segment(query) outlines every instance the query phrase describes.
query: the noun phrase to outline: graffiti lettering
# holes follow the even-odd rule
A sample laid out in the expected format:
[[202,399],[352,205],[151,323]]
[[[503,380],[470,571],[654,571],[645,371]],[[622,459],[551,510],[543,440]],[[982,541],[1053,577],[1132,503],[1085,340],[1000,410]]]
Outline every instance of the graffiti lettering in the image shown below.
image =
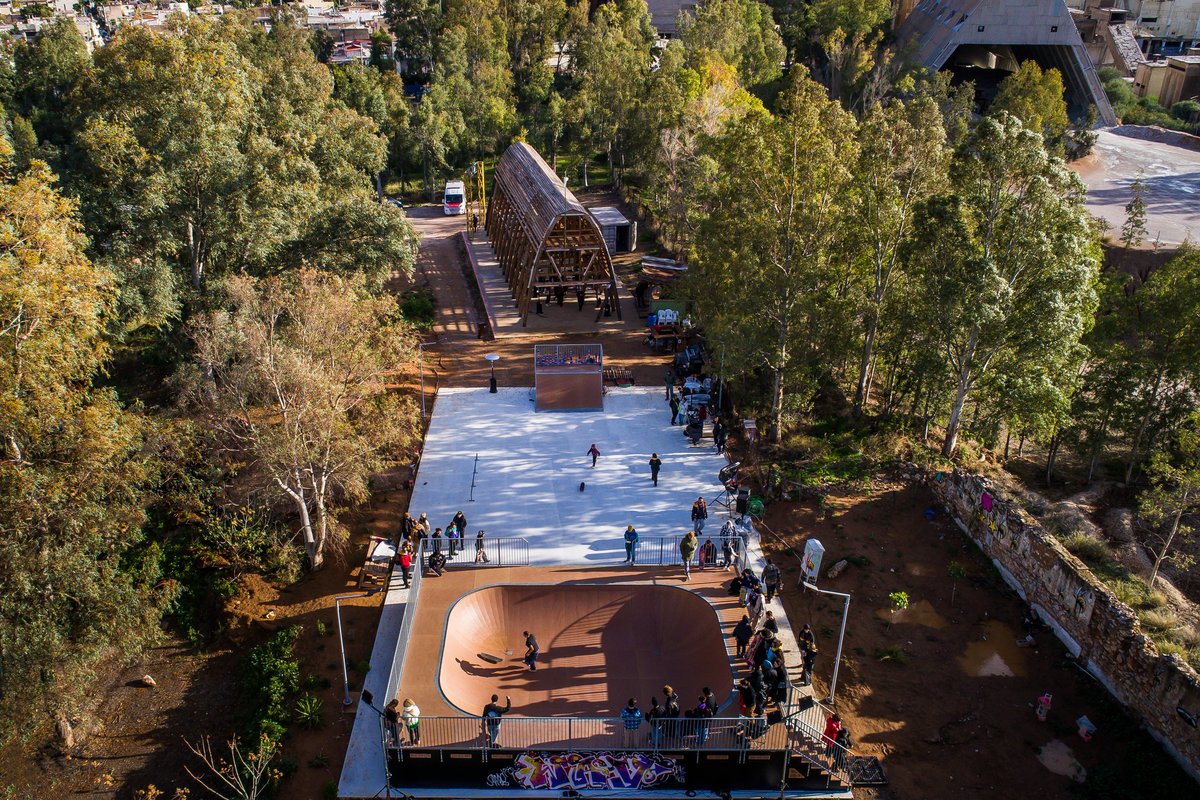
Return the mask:
[[569,752],[565,753],[523,753],[514,760],[513,766],[488,776],[487,785],[495,787],[513,785],[528,789],[563,790],[647,788],[673,780],[682,784],[684,777],[683,767],[672,759],[656,753],[582,753]]

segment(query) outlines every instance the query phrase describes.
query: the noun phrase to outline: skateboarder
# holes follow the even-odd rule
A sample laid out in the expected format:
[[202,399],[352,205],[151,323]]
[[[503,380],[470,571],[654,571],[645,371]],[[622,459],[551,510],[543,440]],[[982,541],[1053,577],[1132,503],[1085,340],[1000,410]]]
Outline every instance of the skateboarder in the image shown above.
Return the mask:
[[525,644],[526,650],[524,658],[524,662],[528,667],[530,671],[536,671],[536,663],[538,655],[540,651],[536,637],[528,631],[522,631],[525,638]]
[[657,487],[658,476],[662,463],[657,454],[658,453],[653,453],[649,463],[653,485]]
[[475,563],[489,563],[489,559],[486,553],[484,540],[485,534],[485,530],[479,530],[476,537],[475,544]]

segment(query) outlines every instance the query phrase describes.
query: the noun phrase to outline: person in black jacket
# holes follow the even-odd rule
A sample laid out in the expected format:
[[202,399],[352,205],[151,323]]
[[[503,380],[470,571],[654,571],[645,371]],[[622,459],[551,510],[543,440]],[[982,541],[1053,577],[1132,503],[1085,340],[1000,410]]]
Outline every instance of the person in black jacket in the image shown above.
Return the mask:
[[678,727],[678,719],[681,714],[678,696],[670,685],[664,685],[663,689],[664,699],[662,718],[662,730],[664,734],[667,747],[675,747]]
[[750,624],[748,616],[743,615],[741,619],[735,626],[733,630],[733,635],[736,645],[736,657],[741,658],[745,657],[747,646],[753,634],[753,630]]
[[498,747],[498,736],[503,715],[509,713],[512,708],[511,698],[506,695],[506,705],[502,709],[498,703],[498,695],[493,694],[490,702],[483,709],[481,717],[484,724],[485,747],[492,748]]

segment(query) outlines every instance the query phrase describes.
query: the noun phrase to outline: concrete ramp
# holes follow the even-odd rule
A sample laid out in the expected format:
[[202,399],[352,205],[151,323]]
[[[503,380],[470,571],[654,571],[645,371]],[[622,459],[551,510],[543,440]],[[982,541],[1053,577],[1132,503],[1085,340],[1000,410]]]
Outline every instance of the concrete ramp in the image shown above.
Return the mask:
[[[695,706],[699,690],[706,685],[723,701],[732,693],[732,674],[718,617],[709,602],[687,590],[670,586],[586,583],[551,585],[510,584],[484,587],[462,596],[446,615],[444,647],[439,670],[440,690],[447,701],[464,713],[478,715],[493,693],[511,696],[515,713],[524,716],[617,716],[632,696],[645,712],[653,694],[661,700],[663,683],[673,683],[683,709]],[[525,630],[535,634],[541,649],[535,672],[523,664]],[[500,664],[491,664],[478,656],[481,652],[504,657]]]

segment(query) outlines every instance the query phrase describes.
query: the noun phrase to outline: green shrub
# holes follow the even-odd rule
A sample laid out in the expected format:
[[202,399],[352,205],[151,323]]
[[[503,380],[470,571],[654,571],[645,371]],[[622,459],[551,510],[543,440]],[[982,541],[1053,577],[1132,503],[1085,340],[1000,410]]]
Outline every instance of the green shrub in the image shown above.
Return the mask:
[[336,781],[329,781],[323,786],[322,795],[325,800],[337,800],[338,794],[338,785]]
[[318,729],[324,725],[324,708],[322,700],[318,697],[310,695],[305,695],[298,700],[296,706],[296,717],[299,723],[309,729]]
[[400,298],[400,311],[403,318],[415,327],[422,330],[431,329],[436,317],[436,304],[432,290],[426,287],[418,287],[406,291]]
[[319,753],[311,758],[307,763],[310,768],[319,769],[326,767],[329,763],[329,757],[322,753]]
[[1200,112],[1200,103],[1195,100],[1183,100],[1172,105],[1170,109],[1170,114],[1174,117],[1185,122],[1192,122]]
[[249,741],[258,741],[262,735],[276,742],[282,738],[290,717],[287,700],[298,691],[300,684],[300,670],[294,655],[295,643],[301,630],[299,626],[288,626],[277,631],[271,639],[250,649],[242,658],[239,666],[238,685],[246,715],[242,737]]

